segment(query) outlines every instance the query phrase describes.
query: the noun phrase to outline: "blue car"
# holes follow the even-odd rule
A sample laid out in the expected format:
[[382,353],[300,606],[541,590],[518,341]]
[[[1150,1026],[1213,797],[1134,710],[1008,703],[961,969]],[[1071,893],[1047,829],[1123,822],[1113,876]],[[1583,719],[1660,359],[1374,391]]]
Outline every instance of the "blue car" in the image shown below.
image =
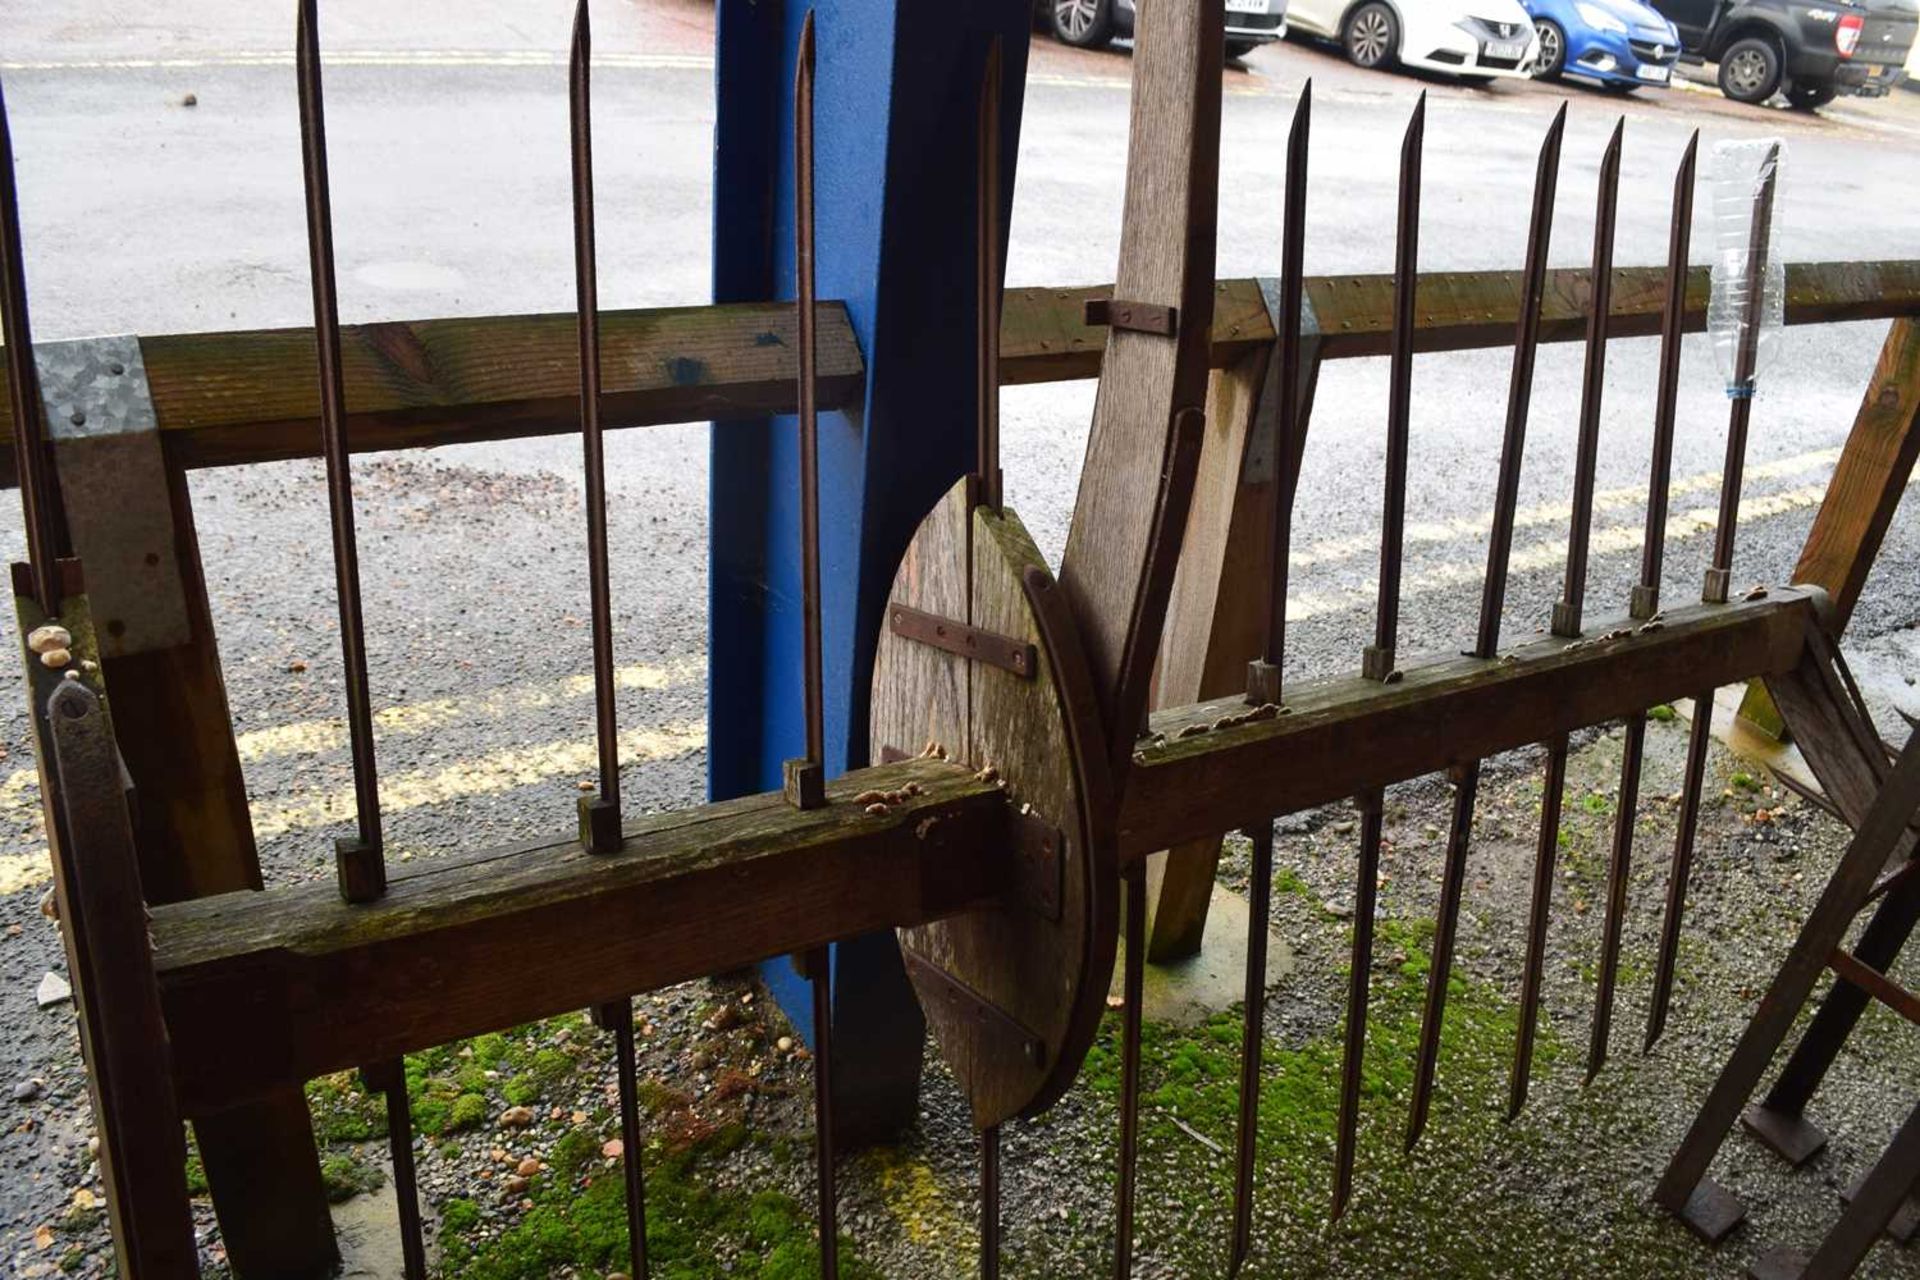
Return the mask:
[[1573,76],[1596,82],[1609,89],[1627,93],[1644,86],[1667,87],[1680,52],[1680,35],[1668,18],[1639,0],[1520,0],[1534,21],[1540,45],[1533,73],[1542,80]]

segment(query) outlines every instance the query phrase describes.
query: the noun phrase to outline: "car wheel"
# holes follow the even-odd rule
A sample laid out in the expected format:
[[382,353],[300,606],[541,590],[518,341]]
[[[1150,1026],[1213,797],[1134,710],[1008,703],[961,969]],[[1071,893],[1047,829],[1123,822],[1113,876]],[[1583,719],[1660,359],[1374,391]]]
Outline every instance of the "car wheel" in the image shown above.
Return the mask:
[[1242,40],[1227,40],[1224,45],[1226,57],[1236,59],[1242,58],[1259,46],[1257,42]]
[[1781,77],[1781,54],[1771,40],[1758,37],[1747,37],[1736,41],[1723,53],[1719,62],[1718,83],[1724,95],[1733,100],[1750,104],[1763,102],[1779,88]]
[[1534,65],[1533,74],[1535,78],[1546,80],[1558,79],[1563,69],[1566,52],[1566,41],[1564,31],[1553,21],[1544,18],[1536,21],[1539,52]]
[[1349,17],[1343,32],[1343,46],[1351,62],[1363,68],[1372,69],[1390,65],[1397,55],[1399,39],[1398,23],[1393,10],[1379,0],[1371,0],[1355,10]]
[[1837,96],[1837,86],[1830,82],[1825,83],[1795,84],[1788,89],[1786,95],[1791,106],[1798,110],[1811,111],[1832,101]]
[[1052,0],[1050,12],[1051,27],[1057,39],[1065,43],[1078,47],[1092,49],[1105,48],[1113,38],[1111,0]]

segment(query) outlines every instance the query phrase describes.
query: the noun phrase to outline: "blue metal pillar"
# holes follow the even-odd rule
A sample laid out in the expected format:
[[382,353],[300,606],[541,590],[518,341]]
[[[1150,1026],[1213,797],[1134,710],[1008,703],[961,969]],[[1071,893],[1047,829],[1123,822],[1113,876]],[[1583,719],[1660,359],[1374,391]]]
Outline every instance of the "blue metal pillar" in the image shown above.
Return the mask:
[[[979,81],[991,35],[1004,36],[1003,227],[1009,217],[1031,13],[1030,0],[817,0],[816,197],[818,297],[844,301],[867,364],[866,391],[859,411],[821,414],[820,441],[826,764],[830,777],[867,760],[868,689],[878,630],[896,564],[920,518],[973,461],[974,394],[975,142]],[[792,416],[714,423],[711,440],[708,763],[710,799],[779,789],[783,759],[803,754],[796,430]],[[718,0],[713,289],[715,302],[793,298],[792,85],[798,36],[807,6],[796,0]],[[841,943],[834,953],[836,1122],[842,1146],[892,1135],[914,1119],[925,1027],[890,933]],[[764,965],[765,980],[803,1036],[811,1040],[812,1020],[805,986],[784,959]]]

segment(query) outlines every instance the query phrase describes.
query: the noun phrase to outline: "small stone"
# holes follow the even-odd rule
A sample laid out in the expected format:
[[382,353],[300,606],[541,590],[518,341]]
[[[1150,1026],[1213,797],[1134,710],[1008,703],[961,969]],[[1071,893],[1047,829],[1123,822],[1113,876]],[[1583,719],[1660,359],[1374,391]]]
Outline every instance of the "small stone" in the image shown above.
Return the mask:
[[50,1249],[54,1242],[54,1234],[50,1226],[44,1224],[36,1228],[33,1239],[36,1250],[43,1251]]
[[90,1210],[96,1208],[98,1204],[98,1198],[90,1188],[84,1186],[75,1189],[72,1196],[72,1204],[75,1209],[83,1210]]
[[527,1190],[529,1184],[528,1179],[516,1174],[505,1179],[502,1185],[506,1194],[510,1196],[519,1196]]
[[571,1123],[577,1126],[586,1124],[590,1118],[587,1112],[578,1110],[571,1113],[570,1119]]
[[626,1273],[616,1272],[608,1272],[604,1280],[630,1280]]
[[89,1136],[88,1143],[88,1147],[89,1155],[97,1158],[100,1148],[100,1140],[97,1135]]
[[530,1178],[539,1172],[541,1168],[541,1164],[537,1157],[528,1156],[519,1161],[515,1171],[518,1176]]
[[534,1114],[531,1108],[526,1106],[513,1106],[503,1112],[500,1118],[500,1123],[505,1126],[515,1128],[523,1128],[533,1123]]
[[37,1078],[30,1078],[18,1082],[13,1088],[12,1095],[14,1101],[23,1103],[32,1101],[40,1097],[44,1091],[45,1085],[44,1080]]
[[51,920],[58,921],[60,917],[56,894],[54,890],[48,889],[42,896],[39,906],[40,913],[45,917]]
[[308,665],[304,660],[298,659],[294,659],[288,662],[286,669],[289,674],[305,674],[308,670]]
[[57,972],[47,971],[36,988],[36,1001],[39,1009],[46,1009],[65,1002],[71,999],[72,991],[69,982]]
[[577,782],[577,787],[580,792],[590,792],[594,790],[595,786],[594,781],[587,779],[582,779]]
[[503,1148],[495,1147],[490,1152],[490,1157],[495,1163],[504,1164],[509,1162],[509,1153]]
[[865,814],[869,816],[884,817],[891,813],[887,804],[880,802],[876,802],[867,805],[864,809]]
[[604,1157],[610,1160],[616,1160],[622,1158],[624,1151],[624,1144],[621,1138],[613,1138],[603,1143],[601,1150]]
[[711,1053],[704,1049],[696,1049],[691,1056],[691,1064],[697,1070],[707,1070],[712,1064],[713,1059]]
[[792,1037],[783,1035],[778,1038],[776,1042],[776,1049],[783,1054],[791,1052],[794,1042]]
[[181,102],[182,107],[188,108],[192,108],[197,106],[198,101],[196,93],[188,92],[182,97]]
[[62,647],[53,647],[40,652],[40,660],[43,666],[53,670],[59,670],[68,666],[72,661],[72,655],[69,649]]
[[66,629],[56,624],[47,624],[30,631],[26,642],[29,649],[36,654],[44,654],[55,649],[70,649],[72,642],[71,633]]

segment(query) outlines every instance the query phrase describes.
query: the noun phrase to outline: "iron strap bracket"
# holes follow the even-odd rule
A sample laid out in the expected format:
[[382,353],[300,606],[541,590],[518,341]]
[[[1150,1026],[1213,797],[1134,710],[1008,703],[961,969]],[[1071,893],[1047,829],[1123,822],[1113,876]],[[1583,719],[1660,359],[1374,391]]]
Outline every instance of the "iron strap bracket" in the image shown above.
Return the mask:
[[101,653],[108,658],[186,644],[193,636],[178,556],[171,491],[139,338],[108,336],[34,345],[42,397],[75,555],[85,564]]
[[967,1016],[983,1039],[999,1040],[1014,1046],[1036,1068],[1045,1069],[1048,1049],[1043,1039],[1004,1009],[992,1003],[965,983],[911,947],[902,945],[900,954],[923,992],[934,991],[951,1006]]
[[1024,679],[1033,679],[1037,669],[1037,650],[1034,644],[1005,636],[950,619],[944,618],[897,602],[889,605],[889,628],[896,635],[1004,669]]
[[1091,326],[1102,326],[1160,336],[1175,337],[1178,329],[1178,310],[1172,306],[1127,300],[1095,298],[1084,301],[1084,322]]

